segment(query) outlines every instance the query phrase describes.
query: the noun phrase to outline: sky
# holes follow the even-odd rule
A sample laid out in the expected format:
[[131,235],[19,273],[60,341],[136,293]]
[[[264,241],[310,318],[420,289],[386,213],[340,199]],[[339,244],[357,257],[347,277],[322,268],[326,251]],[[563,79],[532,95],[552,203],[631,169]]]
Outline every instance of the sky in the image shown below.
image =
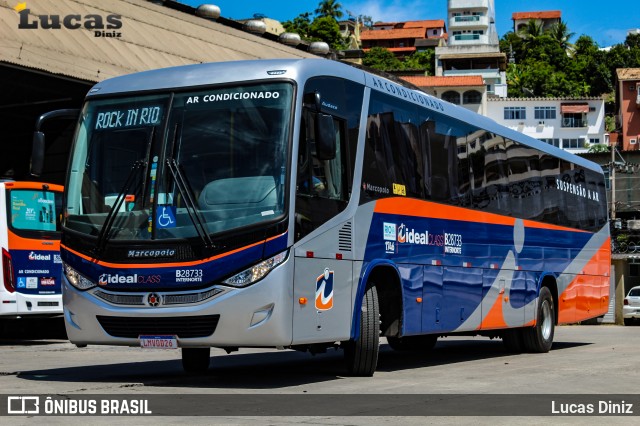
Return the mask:
[[[513,24],[511,18],[513,12],[560,10],[564,21],[575,35],[570,41],[574,42],[581,35],[589,35],[601,48],[624,42],[628,30],[640,28],[640,11],[637,0],[611,0],[607,1],[587,0],[537,0],[530,2],[524,2],[517,0],[495,0],[497,30],[500,37],[512,30]],[[447,13],[447,0],[337,0],[342,6],[343,12],[349,11],[354,15],[367,15],[372,17],[374,21],[402,21],[430,19],[443,19],[446,23]],[[177,0],[193,6],[205,3],[214,4],[220,7],[222,17],[233,19],[242,19],[251,18],[254,14],[259,13],[280,21],[290,20],[305,12],[314,12],[321,0],[296,0],[292,1],[276,0]]]

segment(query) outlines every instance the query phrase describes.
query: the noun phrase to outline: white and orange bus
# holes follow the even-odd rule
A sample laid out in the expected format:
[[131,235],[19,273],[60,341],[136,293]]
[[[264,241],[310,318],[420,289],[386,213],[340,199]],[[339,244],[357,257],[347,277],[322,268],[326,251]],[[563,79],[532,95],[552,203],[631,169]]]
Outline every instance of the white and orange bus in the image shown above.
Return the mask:
[[2,252],[2,284],[0,288],[0,318],[8,318],[44,316],[62,315],[61,284],[62,263],[59,252],[60,234],[60,216],[62,204],[62,186],[37,182],[25,182],[5,181],[0,183],[0,244]]
[[494,123],[489,119],[367,71],[329,60],[309,59],[214,63],[157,70],[101,81],[89,92],[79,118],[65,185],[61,253],[64,264],[63,294],[66,331],[76,345],[99,344],[181,349],[184,368],[193,371],[208,368],[210,348],[271,347],[321,352],[329,347],[343,347],[348,371],[355,375],[372,375],[376,368],[381,335],[396,350],[429,350],[440,336],[464,333],[502,338],[510,351],[548,352],[553,343],[555,326],[604,315],[609,305],[610,242],[604,175],[599,165]]

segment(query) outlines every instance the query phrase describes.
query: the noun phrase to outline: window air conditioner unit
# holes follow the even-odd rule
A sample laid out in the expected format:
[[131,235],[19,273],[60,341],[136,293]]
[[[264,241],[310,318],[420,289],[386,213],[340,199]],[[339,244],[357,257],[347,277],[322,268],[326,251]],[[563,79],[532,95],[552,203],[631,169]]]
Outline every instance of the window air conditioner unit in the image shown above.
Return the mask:
[[640,230],[640,220],[629,220],[628,219],[627,224],[628,229],[633,230]]

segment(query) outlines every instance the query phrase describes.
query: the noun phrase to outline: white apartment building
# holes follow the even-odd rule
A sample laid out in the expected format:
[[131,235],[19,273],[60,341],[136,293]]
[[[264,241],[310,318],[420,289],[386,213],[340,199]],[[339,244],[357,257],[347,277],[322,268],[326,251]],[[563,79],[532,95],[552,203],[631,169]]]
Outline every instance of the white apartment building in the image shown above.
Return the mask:
[[494,0],[448,0],[448,43],[446,47],[436,47],[436,76],[462,76],[479,75],[483,78],[487,93],[492,95],[507,97],[506,73],[506,55],[499,50],[499,39],[495,25],[495,13]]
[[505,126],[547,143],[574,153],[581,153],[588,152],[589,146],[595,144],[607,144],[604,122],[604,99],[597,97],[587,98],[487,98],[487,116]]

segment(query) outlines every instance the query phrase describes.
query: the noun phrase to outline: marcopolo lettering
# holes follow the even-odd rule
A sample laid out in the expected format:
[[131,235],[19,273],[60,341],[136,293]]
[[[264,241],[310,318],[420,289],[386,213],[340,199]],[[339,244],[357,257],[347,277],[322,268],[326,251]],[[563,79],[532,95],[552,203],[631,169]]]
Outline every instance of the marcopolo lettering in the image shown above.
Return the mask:
[[151,249],[147,250],[129,250],[127,254],[127,258],[165,258],[174,257],[176,253],[176,249]]
[[20,17],[18,27],[20,29],[66,29],[73,30],[82,28],[93,31],[95,37],[121,37],[121,33],[114,31],[107,32],[103,30],[116,30],[122,28],[122,15],[110,14],[106,16],[95,14],[82,15],[78,14],[70,14],[65,16],[41,14],[34,16],[30,15],[30,9],[26,9],[26,3],[22,3],[17,5],[14,9],[18,12]]

